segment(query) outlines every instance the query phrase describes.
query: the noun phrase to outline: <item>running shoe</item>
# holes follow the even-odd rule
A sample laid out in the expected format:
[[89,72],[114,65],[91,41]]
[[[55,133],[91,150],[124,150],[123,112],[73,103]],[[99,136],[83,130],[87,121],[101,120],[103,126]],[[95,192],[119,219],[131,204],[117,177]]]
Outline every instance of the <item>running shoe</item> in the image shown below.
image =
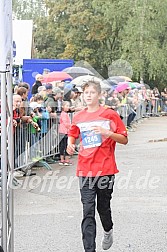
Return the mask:
[[69,166],[73,164],[72,163],[68,161],[69,162],[65,161],[64,164],[65,166]]
[[112,228],[109,232],[105,232],[104,230],[104,235],[102,241],[102,246],[103,250],[107,250],[112,246],[113,242],[113,230]]
[[65,165],[65,162],[64,161],[60,161],[59,164],[60,165]]

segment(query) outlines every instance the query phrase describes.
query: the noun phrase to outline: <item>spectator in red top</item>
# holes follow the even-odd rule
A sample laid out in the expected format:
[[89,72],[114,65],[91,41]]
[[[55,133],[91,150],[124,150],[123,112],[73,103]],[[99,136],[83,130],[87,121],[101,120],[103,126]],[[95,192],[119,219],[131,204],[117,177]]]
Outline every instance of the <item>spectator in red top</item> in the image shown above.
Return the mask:
[[14,166],[15,168],[18,167],[18,158],[20,150],[19,149],[19,143],[21,139],[20,138],[20,119],[21,121],[20,114],[20,106],[22,102],[22,99],[20,95],[16,94],[14,94],[13,97],[13,124],[14,128],[13,126],[14,136]]
[[22,102],[21,96],[17,94],[14,94],[13,97],[13,126],[16,127],[17,127],[17,126],[20,122],[20,113],[19,109]]
[[110,202],[113,189],[115,175],[118,171],[115,160],[115,156],[114,154],[116,142],[123,144],[127,144],[128,141],[126,129],[117,112],[99,105],[99,101],[101,92],[101,85],[93,80],[83,84],[83,92],[84,98],[87,108],[74,115],[73,122],[68,134],[68,142],[67,151],[71,156],[75,150],[75,141],[80,136],[81,143],[78,157],[77,172],[77,177],[79,175],[81,199],[83,206],[82,235],[85,252],[96,252],[96,246],[95,242],[96,236],[95,205],[95,200],[97,196],[97,208],[104,231],[104,236],[102,242],[102,248],[105,250],[109,249],[112,245],[113,241],[113,224],[112,220]]

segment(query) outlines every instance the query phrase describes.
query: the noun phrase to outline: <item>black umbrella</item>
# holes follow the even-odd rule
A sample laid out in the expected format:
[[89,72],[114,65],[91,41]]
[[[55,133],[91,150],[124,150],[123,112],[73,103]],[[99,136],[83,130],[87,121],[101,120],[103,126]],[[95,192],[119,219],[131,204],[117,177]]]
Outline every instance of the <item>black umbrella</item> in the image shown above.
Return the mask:
[[107,79],[114,82],[116,82],[118,85],[119,82],[132,81],[129,77],[125,76],[112,76]]
[[89,69],[82,67],[77,67],[73,66],[75,67],[69,67],[64,69],[63,72],[65,72],[69,74],[74,78],[78,77],[79,76],[89,75],[94,76],[94,73],[89,70]]
[[116,86],[118,83],[116,81],[112,80],[109,78],[104,81],[104,82],[109,84],[111,86]]

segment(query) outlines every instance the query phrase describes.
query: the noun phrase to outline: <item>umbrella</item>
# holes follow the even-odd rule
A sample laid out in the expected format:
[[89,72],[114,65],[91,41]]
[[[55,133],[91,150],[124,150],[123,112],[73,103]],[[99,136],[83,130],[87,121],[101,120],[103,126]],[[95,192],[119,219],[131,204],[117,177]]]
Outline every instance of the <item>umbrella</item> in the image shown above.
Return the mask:
[[109,85],[109,93],[111,93],[116,89],[117,85],[117,83],[110,81],[108,80],[109,79],[105,80],[102,82],[108,85]]
[[128,82],[128,84],[131,88],[132,89],[138,88],[137,87],[137,83],[133,82]]
[[104,89],[110,89],[110,85],[107,83],[106,83],[99,78],[93,76],[87,75],[83,76],[80,76],[72,80],[71,83],[77,85],[75,86],[81,87],[85,82],[93,80],[92,81],[100,82],[101,88]]
[[129,85],[127,84],[129,83],[122,83],[124,84],[119,84],[116,88],[115,90],[118,92],[121,92],[127,89],[130,89]]
[[113,94],[111,93],[114,92],[116,87],[112,86],[111,86],[109,91],[108,92],[109,95]]
[[122,82],[128,81],[129,82],[133,81],[129,78],[130,77],[125,76],[112,76],[108,79],[117,83]]
[[56,81],[72,80],[73,78],[69,74],[65,72],[64,72],[55,71],[51,72],[47,74],[43,75],[43,81],[41,82],[46,83]]
[[105,82],[112,86],[116,86],[118,83],[116,81],[112,80],[109,78],[103,81]]
[[120,82],[116,85],[125,85],[123,84],[127,85],[130,83],[127,82]]
[[131,82],[132,80],[132,79],[126,76],[119,76],[119,77],[124,79],[124,81],[126,81]]
[[93,75],[95,74],[88,69],[83,67],[79,67],[73,66],[75,67],[69,67],[64,69],[63,72],[65,72],[69,74],[74,78],[79,77],[77,76],[90,75],[95,76]]

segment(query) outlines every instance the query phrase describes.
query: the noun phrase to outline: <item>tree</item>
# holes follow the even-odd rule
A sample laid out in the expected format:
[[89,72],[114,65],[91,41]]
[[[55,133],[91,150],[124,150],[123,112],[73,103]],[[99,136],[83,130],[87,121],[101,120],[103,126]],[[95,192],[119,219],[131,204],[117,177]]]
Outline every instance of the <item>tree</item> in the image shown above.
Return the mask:
[[35,20],[38,16],[44,16],[46,14],[45,1],[46,0],[14,0],[12,1],[13,9],[13,13],[15,17],[15,18],[25,20],[31,19]]
[[[49,0],[37,1],[13,0],[14,4],[14,10],[19,18],[31,16],[34,20],[34,46],[36,50],[36,57],[47,58],[72,58],[76,61],[85,60],[101,74],[105,77],[108,77],[108,70],[109,66],[118,60],[126,60],[132,66],[133,72],[133,79],[139,81],[142,79],[149,84],[164,83],[167,78],[167,22],[166,18],[167,0],[162,0],[160,5],[158,1],[154,0],[92,0],[94,1],[83,0]],[[42,10],[41,15],[36,14]],[[39,7],[42,2],[42,8]]]
[[128,22],[124,28],[124,31],[122,39],[122,58],[126,59],[130,62],[133,67],[134,74],[133,77],[137,80],[143,79],[145,81],[150,84],[164,82],[166,78],[166,70],[167,64],[166,57],[167,59],[166,42],[167,41],[166,32],[167,22],[165,17],[166,15],[167,2],[163,0],[161,6],[159,6],[158,2],[154,0],[142,0],[140,1],[135,1],[132,8],[132,15],[128,18]]
[[[102,8],[103,4],[103,0],[97,3],[95,2],[79,0],[80,1],[72,0],[67,2],[66,0],[57,0],[56,5],[54,1],[47,1],[48,17],[44,20],[39,19],[37,27],[41,27],[41,23],[45,22],[46,28],[49,34],[50,42],[46,37],[46,32],[43,33],[43,28],[37,29],[35,36],[35,43],[37,48],[38,54],[42,56],[46,55],[49,56],[54,54],[55,57],[72,58],[76,61],[83,60],[87,61],[98,71],[103,74],[103,76],[107,77],[108,71],[108,67],[112,62],[112,61],[120,57],[120,46],[119,33],[124,22],[120,15],[115,14],[120,11],[120,5],[115,1],[113,1],[113,5],[109,5],[113,18],[111,21],[106,18],[107,15]],[[48,43],[42,43],[47,39]],[[53,41],[55,41],[55,45],[53,45]],[[126,6],[128,12],[128,5],[127,7]]]

